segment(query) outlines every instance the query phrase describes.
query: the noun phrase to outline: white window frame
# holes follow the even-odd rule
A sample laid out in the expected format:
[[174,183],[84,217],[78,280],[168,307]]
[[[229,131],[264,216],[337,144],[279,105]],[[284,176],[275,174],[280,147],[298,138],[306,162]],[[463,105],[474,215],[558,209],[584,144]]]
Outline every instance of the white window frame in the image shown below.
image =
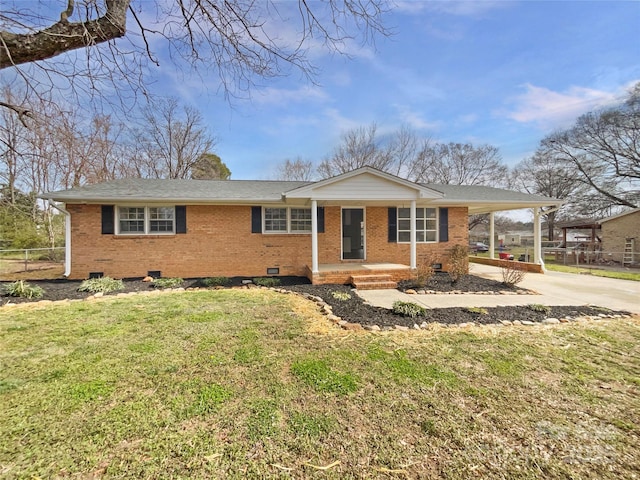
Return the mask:
[[[154,235],[176,235],[176,210],[174,205],[118,205],[116,208],[116,235],[129,236]],[[144,231],[133,232],[121,231],[121,221],[120,217],[121,209],[127,209],[132,208],[144,209]],[[172,231],[151,231],[151,209],[156,209],[159,208],[166,208],[171,209],[173,213],[172,224]]]
[[[416,243],[439,243],[439,208],[435,207],[416,207]],[[397,243],[402,243],[407,244],[411,243],[410,240],[404,241],[400,240],[400,232],[410,232],[410,230],[402,229],[400,227],[400,223],[401,219],[410,221],[410,217],[408,218],[400,216],[400,209],[408,209],[410,212],[410,207],[397,207],[396,227]],[[427,222],[426,211],[429,209],[435,210],[435,229],[427,229]],[[427,236],[427,232],[435,232],[435,240],[426,240]],[[424,221],[424,229],[417,229],[417,222],[422,221]],[[423,218],[419,218],[417,214],[418,210],[424,210],[425,215]],[[418,233],[423,231],[425,240],[418,240]]]
[[[311,215],[309,219],[309,230],[293,230],[291,224],[292,224],[291,211],[292,209],[307,210],[311,213],[311,209],[303,206],[284,207],[280,206],[264,206],[262,209],[262,232],[265,234],[275,235],[282,234],[305,234],[303,235],[311,234],[312,225],[311,224]],[[271,209],[286,210],[286,230],[267,230],[266,219],[266,209]]]

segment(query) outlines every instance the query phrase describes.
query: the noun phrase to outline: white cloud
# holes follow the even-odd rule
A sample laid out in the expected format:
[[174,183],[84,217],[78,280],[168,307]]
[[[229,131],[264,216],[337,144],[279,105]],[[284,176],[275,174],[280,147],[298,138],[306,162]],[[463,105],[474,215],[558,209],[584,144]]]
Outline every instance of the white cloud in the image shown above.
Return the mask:
[[459,16],[476,16],[481,15],[488,11],[506,7],[511,2],[486,0],[462,1],[430,1],[426,2],[421,0],[416,1],[406,0],[404,1],[396,1],[395,3],[398,10],[404,13],[413,14],[427,11]]
[[278,105],[286,107],[292,103],[311,102],[325,102],[328,98],[327,94],[320,88],[312,86],[303,86],[296,89],[282,89],[270,87],[254,91],[252,97],[253,103],[263,105]]
[[627,91],[629,84],[623,86],[613,91],[598,90],[579,86],[572,86],[563,92],[559,92],[529,84],[525,84],[525,93],[516,97],[514,101],[514,107],[509,111],[497,112],[501,116],[505,116],[520,123],[534,123],[545,130],[568,125],[581,115],[595,109],[618,103]]
[[431,122],[425,119],[421,113],[413,110],[409,107],[405,105],[400,105],[396,104],[394,107],[399,115],[401,123],[408,125],[412,128],[418,130],[431,130],[436,129],[440,126],[440,122]]
[[469,124],[476,123],[479,118],[478,114],[474,113],[470,113],[468,114],[462,115],[457,118],[460,123]]
[[367,124],[360,121],[349,118],[342,115],[338,109],[333,108],[329,108],[324,110],[324,116],[330,120],[331,129],[332,129],[334,133],[339,134],[343,133],[343,132],[355,129]]

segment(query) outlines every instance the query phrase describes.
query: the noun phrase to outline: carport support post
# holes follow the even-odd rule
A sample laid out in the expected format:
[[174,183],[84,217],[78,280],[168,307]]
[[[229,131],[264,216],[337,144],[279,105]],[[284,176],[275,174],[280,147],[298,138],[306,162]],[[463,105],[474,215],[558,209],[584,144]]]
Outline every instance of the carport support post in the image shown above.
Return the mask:
[[494,239],[495,235],[495,213],[491,212],[489,215],[489,236],[490,234],[489,243],[489,258],[494,260],[495,256],[495,243]]
[[312,236],[312,274],[316,274],[319,273],[318,256],[318,228],[317,205],[317,200],[312,200],[311,203]]
[[545,266],[542,260],[541,251],[541,221],[540,208],[535,206],[534,211],[534,263],[536,263]]
[[416,236],[416,201],[412,199],[411,203],[410,216],[411,227],[410,232],[410,268],[413,270],[417,268],[417,259]]

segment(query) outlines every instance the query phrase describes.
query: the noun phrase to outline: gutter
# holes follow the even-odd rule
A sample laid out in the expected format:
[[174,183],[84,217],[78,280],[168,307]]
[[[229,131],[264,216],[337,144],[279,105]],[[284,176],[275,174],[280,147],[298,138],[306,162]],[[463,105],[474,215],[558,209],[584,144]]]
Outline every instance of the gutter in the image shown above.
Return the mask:
[[56,204],[52,201],[48,201],[50,205],[65,215],[65,267],[64,276],[67,277],[70,275],[71,271],[71,217],[70,213],[64,208]]

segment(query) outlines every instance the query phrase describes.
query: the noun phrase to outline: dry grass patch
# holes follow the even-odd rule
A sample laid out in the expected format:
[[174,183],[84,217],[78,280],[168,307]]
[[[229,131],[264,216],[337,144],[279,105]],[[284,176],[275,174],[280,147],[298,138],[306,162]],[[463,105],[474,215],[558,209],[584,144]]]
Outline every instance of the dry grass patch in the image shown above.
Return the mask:
[[262,290],[219,290],[124,298],[34,309],[0,310],[0,470],[5,478],[57,477],[198,478],[521,478],[631,478],[640,463],[639,349],[640,320],[615,320],[548,327],[444,329],[438,328],[408,333],[355,334],[337,329],[318,314],[316,306],[300,298]]

